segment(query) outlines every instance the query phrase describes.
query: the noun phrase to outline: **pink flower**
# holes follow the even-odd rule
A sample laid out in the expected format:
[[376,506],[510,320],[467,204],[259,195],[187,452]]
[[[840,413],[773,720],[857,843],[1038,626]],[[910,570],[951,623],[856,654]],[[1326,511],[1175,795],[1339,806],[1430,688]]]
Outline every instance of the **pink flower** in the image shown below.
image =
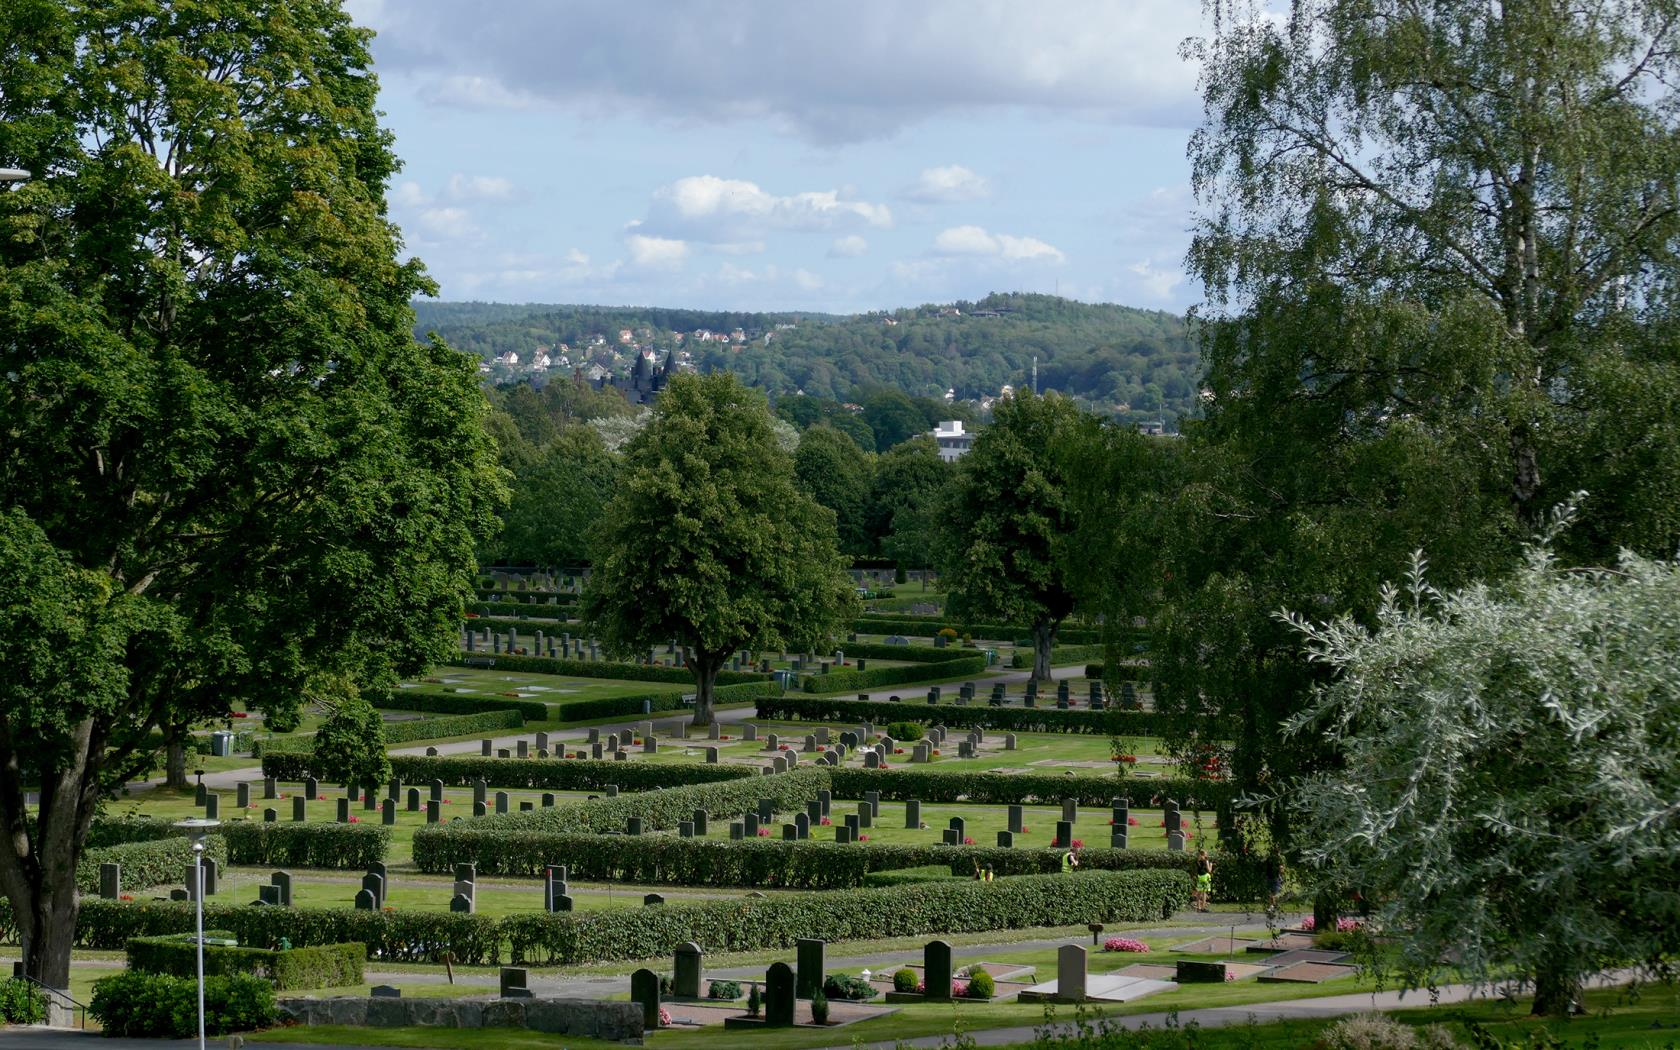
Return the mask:
[[658,1022],[661,1027],[672,1025],[672,1018],[668,1010],[664,1007],[660,1007],[658,1013]]
[[348,819],[350,823],[359,823],[360,821],[358,816],[352,815]]
[[964,845],[975,845],[975,840],[971,837],[966,837],[962,840]]
[[1107,939],[1103,945],[1103,950],[1107,952],[1121,952],[1146,953],[1150,951],[1149,945],[1136,939],[1117,937]]
[[865,834],[860,834],[858,841],[861,842],[869,842],[869,836]]
[[965,998],[968,996],[969,986],[966,982],[958,981],[952,981],[951,993],[954,998]]
[[757,829],[757,837],[769,837],[771,833],[769,828],[765,827],[761,827]]
[[1071,844],[1073,849],[1080,849],[1084,847],[1083,839],[1074,838]]
[[820,826],[831,826],[832,822],[831,818],[823,817],[820,821]]

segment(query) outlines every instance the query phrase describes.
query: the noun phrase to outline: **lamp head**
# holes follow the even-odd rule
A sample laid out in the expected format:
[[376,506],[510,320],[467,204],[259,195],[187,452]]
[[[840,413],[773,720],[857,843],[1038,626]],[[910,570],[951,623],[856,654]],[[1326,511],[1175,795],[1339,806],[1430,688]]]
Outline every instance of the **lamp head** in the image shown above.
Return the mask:
[[28,180],[32,177],[32,173],[28,170],[17,168],[8,168],[0,167],[0,182],[19,182]]

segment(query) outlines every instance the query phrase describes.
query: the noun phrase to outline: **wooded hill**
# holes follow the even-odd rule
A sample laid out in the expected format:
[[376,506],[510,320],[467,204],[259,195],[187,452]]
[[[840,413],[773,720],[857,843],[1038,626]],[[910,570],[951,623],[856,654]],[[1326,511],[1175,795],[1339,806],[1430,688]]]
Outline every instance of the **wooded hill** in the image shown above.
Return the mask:
[[981,300],[857,315],[724,312],[659,308],[416,302],[418,335],[433,330],[457,348],[487,360],[511,350],[526,358],[538,347],[583,346],[598,334],[615,348],[619,330],[631,328],[641,346],[671,347],[673,332],[743,330],[745,343],[699,342],[690,335],[681,344],[701,370],[728,369],[774,396],[797,392],[846,401],[857,387],[886,386],[917,396],[939,397],[950,387],[960,399],[996,396],[1004,384],[1028,384],[1033,357],[1038,357],[1039,388],[1094,400],[1100,411],[1171,420],[1193,410],[1201,363],[1182,316],[1109,304],[1090,304],[1039,294],[992,294]]

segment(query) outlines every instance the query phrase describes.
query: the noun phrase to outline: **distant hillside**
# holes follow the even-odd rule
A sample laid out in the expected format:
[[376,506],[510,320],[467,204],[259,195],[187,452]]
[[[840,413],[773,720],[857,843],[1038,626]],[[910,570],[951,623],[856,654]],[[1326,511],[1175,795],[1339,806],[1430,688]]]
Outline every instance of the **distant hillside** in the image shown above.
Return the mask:
[[418,335],[433,329],[453,345],[490,363],[512,352],[520,361],[493,366],[495,379],[512,379],[529,370],[538,350],[553,357],[548,376],[592,369],[621,374],[633,365],[637,349],[680,350],[691,366],[703,370],[729,369],[774,396],[797,392],[844,400],[859,386],[885,385],[915,396],[939,397],[951,388],[959,399],[995,397],[1003,386],[1028,384],[1033,357],[1038,357],[1039,387],[1095,401],[1099,408],[1125,415],[1175,418],[1193,410],[1200,364],[1182,316],[1107,304],[1088,304],[1037,294],[993,294],[982,300],[849,316],[796,313],[765,314],[652,308],[416,302]]

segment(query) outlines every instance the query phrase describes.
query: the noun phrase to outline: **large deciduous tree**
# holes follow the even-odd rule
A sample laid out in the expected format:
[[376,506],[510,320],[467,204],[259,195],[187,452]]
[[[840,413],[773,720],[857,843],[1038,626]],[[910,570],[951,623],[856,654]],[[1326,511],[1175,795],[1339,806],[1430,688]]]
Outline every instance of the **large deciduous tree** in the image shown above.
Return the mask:
[[1680,435],[1669,407],[1680,399],[1675,310],[1680,145],[1676,6],[1669,0],[1585,4],[1294,0],[1281,19],[1245,0],[1208,0],[1213,35],[1188,47],[1201,64],[1206,120],[1189,147],[1199,208],[1189,265],[1208,293],[1196,323],[1206,363],[1206,421],[1185,427],[1191,456],[1158,550],[1162,606],[1154,621],[1156,700],[1176,730],[1233,742],[1236,775],[1250,787],[1336,764],[1334,748],[1306,738],[1283,741],[1277,727],[1301,709],[1321,671],[1304,664],[1277,608],[1373,617],[1383,580],[1403,575],[1412,551],[1423,548],[1442,587],[1510,572],[1542,509],[1579,488],[1590,492],[1562,549],[1589,564],[1608,564],[1621,546],[1648,554],[1670,553],[1680,541]]
[[823,644],[848,618],[857,605],[845,558],[838,554],[833,514],[795,486],[791,456],[779,446],[764,395],[743,387],[730,373],[677,376],[661,395],[646,426],[626,445],[619,486],[592,536],[593,565],[583,597],[583,615],[613,651],[629,654],[676,639],[696,682],[695,725],[712,722],[716,676],[732,653],[743,649],[807,648]]
[[801,488],[835,514],[840,548],[843,552],[856,556],[870,553],[870,543],[865,521],[866,506],[875,466],[873,454],[864,452],[850,437],[831,426],[820,424],[803,432],[794,457],[795,478]]
[[1057,630],[1075,607],[1073,575],[1080,570],[1067,560],[1065,542],[1074,525],[1061,461],[1056,451],[1081,418],[1075,403],[1054,394],[1040,397],[1024,391],[997,403],[992,423],[980,432],[968,453],[959,462],[944,520],[946,581],[951,591],[951,611],[959,617],[992,619],[1030,625],[1034,644],[1033,678],[1051,679],[1051,657]]
[[879,455],[865,516],[865,526],[874,545],[884,556],[894,559],[901,569],[931,569],[938,555],[945,487],[955,473],[953,465],[943,460],[933,439],[924,435],[906,441]]
[[153,760],[152,732],[254,705],[277,727],[295,723],[300,696],[334,682],[377,688],[450,652],[472,574],[474,537],[487,529],[500,486],[480,422],[483,403],[470,362],[443,345],[414,343],[410,298],[430,290],[419,263],[399,261],[400,238],[385,216],[384,187],[398,165],[377,118],[367,39],[330,0],[136,0],[122,5],[19,0],[0,5],[0,163],[32,169],[34,180],[0,198],[0,746],[0,887],[14,908],[29,972],[49,985],[66,986],[76,919],[74,868],[104,793]]
[[1425,582],[1421,557],[1403,587],[1386,590],[1371,629],[1345,617],[1321,624],[1291,619],[1312,659],[1336,675],[1289,728],[1294,735],[1329,735],[1346,754],[1346,771],[1318,774],[1290,791],[1309,876],[1333,887],[1358,886],[1372,903],[1405,981],[1419,987],[1451,968],[1484,981],[1526,974],[1535,990],[1535,1013],[1567,1014],[1585,977],[1632,964],[1662,971],[1680,949],[1680,681],[1673,672],[1680,641],[1680,565],[1625,555],[1616,570],[1568,570],[1537,548],[1518,571],[1498,584],[1440,593]]
[[503,530],[497,553],[508,562],[553,566],[576,566],[588,563],[587,536],[613,492],[618,466],[596,429],[581,424],[565,427],[532,464],[516,471],[510,486],[511,498],[503,517]]

